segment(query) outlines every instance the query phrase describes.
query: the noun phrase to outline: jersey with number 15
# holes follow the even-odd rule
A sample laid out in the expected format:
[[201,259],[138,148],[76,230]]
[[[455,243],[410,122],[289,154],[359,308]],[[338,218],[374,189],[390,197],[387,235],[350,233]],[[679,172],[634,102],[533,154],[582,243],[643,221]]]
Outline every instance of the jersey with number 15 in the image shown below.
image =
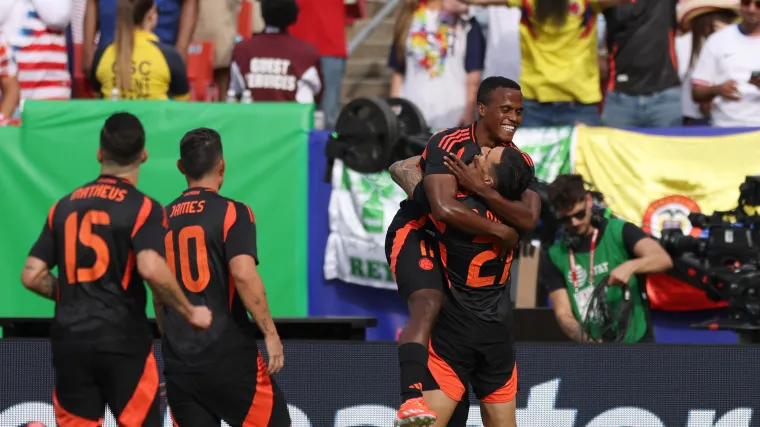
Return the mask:
[[62,198],[50,209],[46,223],[37,241],[29,254],[44,261],[50,269],[58,265],[59,286],[54,318],[51,324],[50,336],[53,343],[93,343],[95,347],[106,351],[131,349],[152,344],[152,335],[145,312],[147,293],[136,267],[136,255],[144,250],[154,250],[162,256],[164,252],[163,239],[166,229],[166,218],[161,205],[141,192],[128,181],[112,176],[101,176],[96,180],[88,183]]
[[166,257],[189,301],[195,305],[205,305],[213,312],[213,319],[210,329],[201,332],[193,330],[174,310],[166,308],[164,322],[164,355],[168,372],[197,370],[226,356],[248,356],[255,360],[257,352],[255,337],[256,326],[250,321],[242,301],[235,291],[235,284],[229,269],[229,261],[238,256],[250,256],[258,264],[254,215],[247,205],[224,197],[209,188],[189,188],[177,199],[166,207],[169,229],[165,239]]

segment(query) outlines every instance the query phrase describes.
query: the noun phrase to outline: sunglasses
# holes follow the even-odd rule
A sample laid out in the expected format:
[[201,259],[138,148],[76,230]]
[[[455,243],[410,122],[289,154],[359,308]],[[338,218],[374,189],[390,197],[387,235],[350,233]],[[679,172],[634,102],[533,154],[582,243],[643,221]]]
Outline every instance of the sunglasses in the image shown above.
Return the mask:
[[584,209],[580,211],[573,214],[558,218],[558,222],[563,223],[570,223],[573,218],[579,220],[581,220],[585,218],[586,214],[586,209]]
[[[751,5],[753,1],[751,0],[741,0],[741,5],[747,7]],[[756,8],[760,9],[760,0],[754,0],[755,6]]]

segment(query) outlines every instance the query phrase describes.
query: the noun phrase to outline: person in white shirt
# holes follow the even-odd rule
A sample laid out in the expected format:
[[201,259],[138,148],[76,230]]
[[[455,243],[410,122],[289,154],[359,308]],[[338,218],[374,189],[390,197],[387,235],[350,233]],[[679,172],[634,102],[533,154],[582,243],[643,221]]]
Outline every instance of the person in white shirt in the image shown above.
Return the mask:
[[681,28],[684,33],[676,37],[675,44],[679,77],[682,83],[682,110],[684,125],[691,126],[704,126],[710,123],[709,117],[712,103],[705,103],[697,104],[692,99],[692,93],[691,76],[695,65],[707,37],[736,21],[738,14],[738,0],[682,0],[679,4],[677,10],[677,19]]
[[692,75],[692,98],[697,103],[715,102],[712,111],[712,125],[719,127],[760,127],[760,0],[741,0],[739,14],[742,20],[739,24],[730,25],[708,37],[701,51]]

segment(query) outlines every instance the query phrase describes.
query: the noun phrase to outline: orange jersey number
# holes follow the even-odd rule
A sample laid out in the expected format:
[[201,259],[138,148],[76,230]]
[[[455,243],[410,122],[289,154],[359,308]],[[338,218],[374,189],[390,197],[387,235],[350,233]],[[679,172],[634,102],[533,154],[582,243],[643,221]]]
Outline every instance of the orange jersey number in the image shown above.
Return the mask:
[[[497,284],[496,280],[496,276],[481,276],[480,271],[483,264],[498,257],[500,252],[500,246],[495,238],[487,237],[477,237],[473,239],[473,243],[492,243],[493,247],[481,252],[473,258],[468,269],[467,285],[473,287],[482,287]],[[505,284],[509,276],[509,272],[511,264],[512,256],[510,253],[498,283],[501,285]]]
[[[178,246],[181,278],[184,285],[191,292],[198,293],[204,290],[208,285],[210,281],[210,272],[209,263],[205,241],[205,233],[202,227],[194,225],[182,228],[178,234]],[[176,266],[173,236],[173,231],[169,231],[165,237],[165,245],[167,262],[176,276]],[[189,242],[192,238],[195,242],[195,255],[196,269],[198,273],[198,278],[192,278],[189,253]]]
[[[77,212],[72,212],[66,219],[64,227],[64,240],[66,276],[70,285],[79,282],[94,282],[103,277],[108,269],[110,261],[110,252],[106,242],[92,230],[92,225],[110,225],[110,215],[104,211],[93,210],[85,213],[82,217],[80,225]],[[77,265],[77,246],[78,242],[95,252],[96,257],[93,267],[81,267]]]

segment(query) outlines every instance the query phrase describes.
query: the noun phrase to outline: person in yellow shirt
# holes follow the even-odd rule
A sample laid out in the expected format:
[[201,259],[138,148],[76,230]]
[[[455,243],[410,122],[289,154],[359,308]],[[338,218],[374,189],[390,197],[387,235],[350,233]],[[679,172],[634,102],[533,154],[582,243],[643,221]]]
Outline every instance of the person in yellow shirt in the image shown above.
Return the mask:
[[598,104],[602,99],[597,51],[597,14],[607,8],[627,3],[631,0],[459,0],[470,5],[486,6],[499,5],[520,8],[522,15],[520,25],[521,69],[520,83],[524,98],[524,107],[522,127],[559,126],[581,123],[589,125],[599,125]]
[[179,54],[172,46],[160,43],[158,37],[152,33],[158,21],[158,11],[154,0],[118,0],[117,9],[115,41],[96,52],[93,62],[91,80],[94,90],[100,93],[103,98],[112,98],[116,93],[114,89],[118,90],[118,99],[141,100],[187,100],[189,96],[189,85],[185,66]]

